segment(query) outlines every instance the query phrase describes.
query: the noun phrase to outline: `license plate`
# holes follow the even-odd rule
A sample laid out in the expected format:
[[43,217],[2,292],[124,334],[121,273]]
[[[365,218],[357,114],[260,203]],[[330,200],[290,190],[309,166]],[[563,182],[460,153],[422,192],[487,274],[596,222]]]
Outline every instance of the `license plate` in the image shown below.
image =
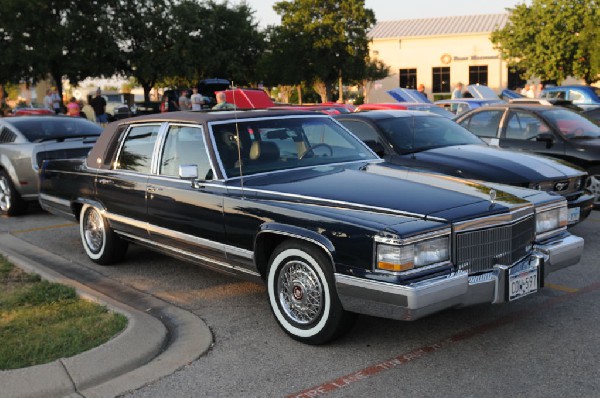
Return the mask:
[[525,270],[515,274],[516,275],[509,275],[509,302],[523,297],[529,294],[537,292],[537,288],[538,274],[537,269],[531,269],[529,270]]
[[579,207],[575,207],[573,208],[569,208],[568,211],[568,224],[578,222],[580,218],[580,209]]

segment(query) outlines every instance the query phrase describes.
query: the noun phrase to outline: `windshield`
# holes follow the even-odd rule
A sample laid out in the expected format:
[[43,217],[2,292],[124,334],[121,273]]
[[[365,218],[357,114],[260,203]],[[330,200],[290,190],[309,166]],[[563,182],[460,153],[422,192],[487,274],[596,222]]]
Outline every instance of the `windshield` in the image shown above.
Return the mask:
[[575,112],[564,109],[557,108],[557,109],[548,110],[543,112],[543,116],[549,120],[567,139],[587,138],[595,138],[600,137],[600,127],[588,119]]
[[213,138],[224,170],[227,177],[240,176],[240,171],[245,175],[302,167],[374,159],[378,159],[365,145],[328,117],[310,117],[305,116],[271,119],[260,119],[241,121],[237,123],[211,124]]
[[484,144],[481,140],[473,134],[461,126],[450,120],[442,117],[432,116],[413,116],[411,117],[395,117],[376,121],[378,125],[386,135],[395,148],[400,153],[408,153],[438,147],[472,144]]
[[100,135],[102,128],[94,123],[82,118],[66,117],[59,117],[37,118],[23,117],[11,119],[10,123],[14,126],[31,142],[58,139],[72,138],[92,135]]

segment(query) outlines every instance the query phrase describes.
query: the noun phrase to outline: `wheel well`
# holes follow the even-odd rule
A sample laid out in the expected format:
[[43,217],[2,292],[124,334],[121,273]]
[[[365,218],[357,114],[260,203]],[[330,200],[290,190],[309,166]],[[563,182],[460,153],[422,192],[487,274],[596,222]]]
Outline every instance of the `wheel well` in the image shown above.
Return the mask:
[[83,206],[83,203],[75,202],[71,204],[71,208],[77,221],[78,221],[79,223],[81,210]]
[[[275,249],[283,242],[287,240],[295,240],[301,242],[307,243],[326,254],[326,257],[331,259],[331,253],[330,253],[320,245],[309,239],[305,239],[281,234],[274,232],[266,232],[260,234],[257,238],[255,246],[255,260],[256,266],[262,278],[265,279],[267,273],[269,260]],[[335,264],[331,264],[333,268]]]

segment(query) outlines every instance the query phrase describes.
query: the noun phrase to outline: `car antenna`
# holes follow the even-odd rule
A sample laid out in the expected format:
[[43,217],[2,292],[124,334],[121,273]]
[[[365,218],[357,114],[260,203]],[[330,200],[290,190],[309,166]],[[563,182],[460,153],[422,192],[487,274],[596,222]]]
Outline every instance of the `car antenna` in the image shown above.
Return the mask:
[[242,198],[245,198],[244,191],[244,181],[241,152],[241,143],[239,131],[239,124],[238,124],[236,100],[235,98],[236,90],[234,82],[231,82],[233,103],[234,109],[233,107],[234,114],[236,134],[236,140],[238,156],[238,163],[240,178],[240,186],[242,194]]

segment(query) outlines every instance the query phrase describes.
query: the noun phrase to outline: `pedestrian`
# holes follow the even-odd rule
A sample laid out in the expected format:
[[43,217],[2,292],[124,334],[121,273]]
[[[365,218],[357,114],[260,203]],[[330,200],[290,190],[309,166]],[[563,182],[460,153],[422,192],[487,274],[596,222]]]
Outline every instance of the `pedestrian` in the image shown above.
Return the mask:
[[179,108],[176,102],[170,98],[168,94],[164,94],[161,101],[160,110],[162,112],[170,112],[177,111],[180,109]]
[[178,101],[179,109],[183,111],[186,110],[190,110],[191,108],[191,102],[189,98],[187,96],[187,90],[182,90],[181,94]]
[[80,107],[75,97],[72,97],[67,105],[67,115],[70,116],[75,117],[79,117],[80,115]]
[[526,84],[521,94],[528,98],[535,98],[535,90],[533,84]]
[[44,108],[51,111],[55,108],[53,106],[52,91],[51,89],[47,89],[46,92],[46,94],[43,100]]
[[191,106],[193,111],[197,111],[202,109],[202,105],[204,104],[204,97],[200,94],[198,92],[198,88],[194,87],[192,90],[193,93],[191,97]]
[[96,91],[95,97],[90,100],[90,105],[93,109],[95,114],[97,123],[103,126],[108,123],[108,118],[106,112],[106,107],[107,103],[105,99],[101,95],[101,90],[99,87]]
[[541,96],[541,94],[544,88],[544,84],[540,82],[537,86],[537,91],[536,89],[535,96],[536,98],[540,98]]
[[61,98],[56,87],[52,88],[51,98],[52,104],[52,108],[57,115],[61,113],[62,109],[61,110],[61,105],[64,106],[62,103]]
[[463,93],[462,92],[463,86],[462,82],[458,82],[455,87],[451,95],[451,99],[458,99],[463,97]]
[[418,85],[417,90],[420,93],[427,99],[428,99],[428,96],[426,92],[425,91],[425,85],[421,83],[421,84]]
[[217,104],[211,109],[216,110],[231,110],[235,109],[235,105],[227,102],[225,92],[221,91],[216,94],[216,96]]

